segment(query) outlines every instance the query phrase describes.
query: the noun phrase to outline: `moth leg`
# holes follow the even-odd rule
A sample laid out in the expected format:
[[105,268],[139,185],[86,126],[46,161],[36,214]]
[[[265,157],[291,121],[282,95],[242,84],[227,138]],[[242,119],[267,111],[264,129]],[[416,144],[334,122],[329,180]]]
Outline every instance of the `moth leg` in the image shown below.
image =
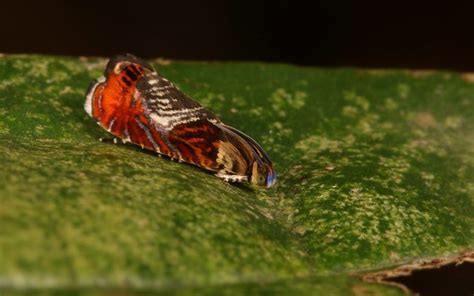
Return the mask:
[[216,175],[216,177],[220,178],[227,182],[241,182],[248,181],[248,177],[247,176],[237,175],[226,174],[222,172],[218,172]]
[[106,138],[99,138],[99,141],[105,143],[109,143],[118,144],[120,140],[121,143],[122,142],[124,141],[116,137],[112,137],[108,138],[108,137]]

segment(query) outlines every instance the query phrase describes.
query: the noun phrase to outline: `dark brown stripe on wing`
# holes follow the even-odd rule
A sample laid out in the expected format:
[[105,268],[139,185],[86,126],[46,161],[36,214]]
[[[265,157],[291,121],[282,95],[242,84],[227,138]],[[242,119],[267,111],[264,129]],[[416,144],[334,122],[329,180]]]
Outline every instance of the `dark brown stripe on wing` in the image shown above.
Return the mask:
[[138,77],[131,69],[130,71],[130,67],[129,67],[125,69],[125,73],[128,78],[132,81],[136,81]]
[[130,87],[132,84],[132,82],[124,76],[121,77],[122,82],[126,84],[127,87]]

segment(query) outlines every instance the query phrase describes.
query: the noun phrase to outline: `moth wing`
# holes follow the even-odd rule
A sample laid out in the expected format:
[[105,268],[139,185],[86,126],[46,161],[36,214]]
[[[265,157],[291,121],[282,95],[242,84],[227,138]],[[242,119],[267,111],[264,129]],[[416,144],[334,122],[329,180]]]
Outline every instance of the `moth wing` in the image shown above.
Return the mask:
[[267,154],[259,144],[252,138],[241,131],[237,129],[222,123],[217,125],[223,129],[232,132],[236,134],[245,140],[252,148],[255,153],[266,163],[270,165],[272,165],[272,163],[268,155]]
[[249,136],[238,130],[222,123],[219,118],[185,94],[172,83],[155,72],[144,77],[138,84],[137,89],[143,98],[146,109],[146,113],[154,127],[167,135],[162,138],[166,138],[171,149],[182,160],[216,172],[217,176],[229,181],[249,181],[252,171],[252,166],[255,161],[272,166],[270,159],[259,144]]
[[249,167],[249,159],[253,157],[247,152],[250,148],[242,138],[231,131],[223,128],[220,124],[215,124],[208,120],[202,120],[185,125],[178,126],[171,131],[169,135],[170,139],[180,150],[184,159],[191,158],[192,162],[216,172],[217,176],[228,181],[240,182],[243,181],[248,181]]
[[160,75],[156,72],[152,72],[142,78],[137,85],[137,89],[140,93],[146,106],[147,112],[151,115],[155,114],[154,121],[167,129],[171,129],[183,122],[191,120],[210,119],[216,122],[221,122],[218,118],[176,87],[175,85]]
[[209,111],[181,91],[172,83],[154,71],[138,82],[137,87],[137,94],[141,99],[145,108],[145,114],[150,122],[150,126],[161,134],[161,138],[167,142],[170,152],[168,156],[182,160],[215,171],[219,170],[219,166],[216,161],[218,152],[217,150],[220,142],[224,137],[222,131],[212,122],[221,122],[218,118]]

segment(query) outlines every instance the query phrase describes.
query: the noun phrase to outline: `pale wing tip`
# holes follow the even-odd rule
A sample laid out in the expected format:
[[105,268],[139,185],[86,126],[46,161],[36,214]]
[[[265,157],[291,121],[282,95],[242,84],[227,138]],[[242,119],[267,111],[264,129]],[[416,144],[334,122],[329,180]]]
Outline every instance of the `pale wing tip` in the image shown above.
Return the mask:
[[267,186],[265,187],[269,188],[275,184],[277,180],[277,176],[276,171],[272,169],[267,176],[267,181],[266,179]]

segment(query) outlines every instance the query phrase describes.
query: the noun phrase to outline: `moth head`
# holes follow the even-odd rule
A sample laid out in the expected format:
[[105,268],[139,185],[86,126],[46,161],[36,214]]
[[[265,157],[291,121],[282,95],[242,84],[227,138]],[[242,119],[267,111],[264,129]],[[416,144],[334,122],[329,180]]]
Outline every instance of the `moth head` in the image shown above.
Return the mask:
[[89,86],[86,95],[86,100],[84,106],[85,111],[89,114],[89,116],[93,117],[93,109],[92,111],[93,106],[94,94],[98,86],[104,82],[105,82],[105,76],[100,78],[92,81]]
[[141,59],[131,54],[126,53],[126,54],[117,55],[111,58],[108,63],[104,75],[107,77],[112,74],[118,75],[125,69],[130,65],[135,64],[133,65],[139,66],[150,71],[154,71],[152,67],[148,63]]
[[84,107],[85,110],[92,118],[95,111],[93,110],[95,95],[96,91],[101,91],[106,82],[111,78],[117,78],[114,76],[123,75],[127,72],[122,73],[128,67],[132,65],[136,66],[134,68],[141,73],[148,71],[154,71],[152,67],[148,63],[141,59],[130,54],[123,54],[121,55],[117,55],[111,58],[107,64],[104,74],[104,76],[96,80],[93,80],[89,86],[86,95],[86,99]]
[[251,175],[250,178],[250,182],[259,186],[263,186],[267,188],[271,187],[276,181],[276,173],[272,166],[266,163],[259,161],[254,161],[252,165]]

